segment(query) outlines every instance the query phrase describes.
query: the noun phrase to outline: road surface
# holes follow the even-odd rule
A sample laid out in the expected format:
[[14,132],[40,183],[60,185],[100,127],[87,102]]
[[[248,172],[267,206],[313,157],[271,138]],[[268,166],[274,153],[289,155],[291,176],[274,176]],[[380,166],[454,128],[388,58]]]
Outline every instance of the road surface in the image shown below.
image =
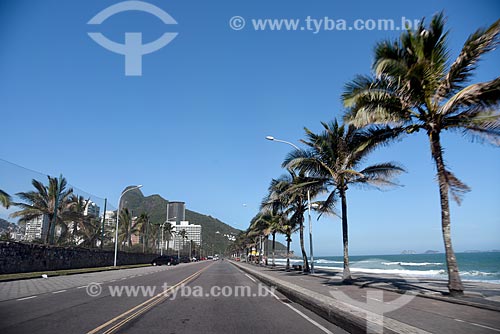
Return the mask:
[[206,261],[169,267],[147,267],[109,272],[75,275],[63,277],[4,283],[0,286],[0,309],[0,332],[4,334],[11,333],[122,333],[272,333],[276,332],[313,334],[320,333],[346,333],[339,328],[264,286],[226,261]]

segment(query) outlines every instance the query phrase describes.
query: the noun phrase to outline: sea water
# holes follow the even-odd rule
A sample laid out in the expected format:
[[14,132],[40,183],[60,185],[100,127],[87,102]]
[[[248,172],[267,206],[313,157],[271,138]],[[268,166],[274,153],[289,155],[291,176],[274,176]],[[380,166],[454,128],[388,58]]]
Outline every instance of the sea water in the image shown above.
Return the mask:
[[[361,256],[350,256],[350,269],[352,273],[360,272],[385,275],[383,274],[417,277],[423,277],[441,279],[447,279],[446,263],[445,254],[440,253],[436,254],[411,254],[389,255]],[[456,253],[457,262],[462,280],[483,281],[500,284],[500,252],[481,252],[479,253]],[[342,270],[343,266],[343,260],[342,256],[317,256],[315,259],[315,268],[333,269]],[[291,264],[302,264],[302,259],[291,259]],[[285,264],[286,260],[282,258],[276,260],[276,264]]]

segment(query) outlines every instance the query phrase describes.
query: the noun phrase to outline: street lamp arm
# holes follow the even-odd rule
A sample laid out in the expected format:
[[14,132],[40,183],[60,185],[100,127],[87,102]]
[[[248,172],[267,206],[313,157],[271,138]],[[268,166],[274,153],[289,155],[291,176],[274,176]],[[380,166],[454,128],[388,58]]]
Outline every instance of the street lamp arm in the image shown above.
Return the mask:
[[267,136],[266,138],[267,140],[279,142],[287,144],[293,147],[298,150],[302,150],[299,147],[294,144],[290,142],[274,138],[273,136]]

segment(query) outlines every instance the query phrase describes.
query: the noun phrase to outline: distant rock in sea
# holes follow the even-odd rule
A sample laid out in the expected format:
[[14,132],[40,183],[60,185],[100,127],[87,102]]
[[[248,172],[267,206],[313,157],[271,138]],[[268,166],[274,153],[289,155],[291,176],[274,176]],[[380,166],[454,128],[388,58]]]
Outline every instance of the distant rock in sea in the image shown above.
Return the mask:
[[403,254],[417,254],[417,252],[413,250],[404,250],[400,253]]
[[425,254],[438,254],[441,252],[434,250],[428,250],[423,253]]

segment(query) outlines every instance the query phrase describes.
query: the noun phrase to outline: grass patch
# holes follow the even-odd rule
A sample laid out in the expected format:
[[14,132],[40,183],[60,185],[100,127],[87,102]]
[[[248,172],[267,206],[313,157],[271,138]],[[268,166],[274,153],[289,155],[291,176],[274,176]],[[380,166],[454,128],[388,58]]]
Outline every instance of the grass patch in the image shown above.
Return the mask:
[[126,265],[114,267],[112,266],[100,267],[88,268],[72,269],[52,271],[22,273],[6,274],[0,275],[0,282],[5,281],[19,280],[37,278],[41,278],[43,273],[49,277],[67,275],[96,272],[114,270],[126,269],[142,267],[150,266],[150,264],[137,264],[135,265]]

